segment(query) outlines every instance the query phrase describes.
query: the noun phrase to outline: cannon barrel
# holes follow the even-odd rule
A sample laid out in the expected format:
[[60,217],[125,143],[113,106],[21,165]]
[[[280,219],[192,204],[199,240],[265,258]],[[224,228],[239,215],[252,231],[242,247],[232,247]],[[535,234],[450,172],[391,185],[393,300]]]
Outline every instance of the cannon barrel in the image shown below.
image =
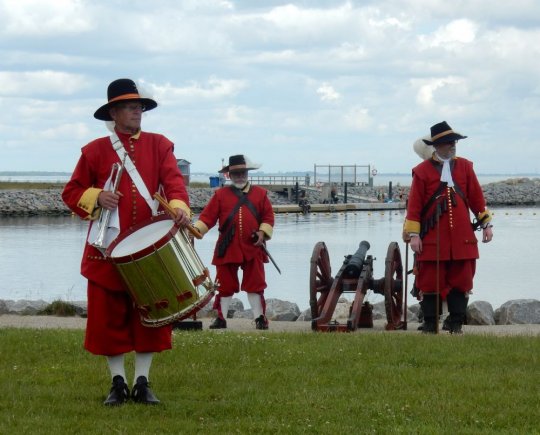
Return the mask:
[[370,248],[369,242],[365,241],[361,241],[358,249],[348,260],[348,262],[343,272],[343,276],[347,278],[357,278],[360,276],[367,252]]

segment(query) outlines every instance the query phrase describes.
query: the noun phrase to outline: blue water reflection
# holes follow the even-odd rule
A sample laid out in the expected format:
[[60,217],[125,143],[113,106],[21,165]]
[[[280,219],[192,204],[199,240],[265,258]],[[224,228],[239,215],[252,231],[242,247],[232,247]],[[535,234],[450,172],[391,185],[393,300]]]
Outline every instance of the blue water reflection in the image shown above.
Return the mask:
[[[281,276],[270,263],[266,268],[268,285],[267,296],[297,303],[301,310],[308,308],[310,260],[315,244],[323,240],[328,247],[333,275],[339,270],[345,255],[354,253],[362,240],[366,240],[372,245],[369,254],[374,257],[374,278],[381,278],[384,273],[384,261],[389,242],[398,241],[405,262],[404,243],[400,241],[404,215],[403,211],[381,212],[318,213],[304,216],[295,214],[277,215],[274,238],[268,243],[268,248],[281,269]],[[72,217],[34,217],[30,218],[0,218],[0,299],[84,300],[86,296],[86,282],[79,274],[81,255],[88,224]],[[477,264],[475,287],[471,300],[487,300],[496,308],[509,299],[540,298],[535,272],[538,263],[535,252],[540,242],[540,208],[504,208],[495,210],[494,239],[491,244],[480,244],[481,259]],[[196,243],[197,253],[214,274],[214,269],[210,264],[217,232],[214,228],[203,240]],[[380,301],[380,296],[367,294],[371,302]]]

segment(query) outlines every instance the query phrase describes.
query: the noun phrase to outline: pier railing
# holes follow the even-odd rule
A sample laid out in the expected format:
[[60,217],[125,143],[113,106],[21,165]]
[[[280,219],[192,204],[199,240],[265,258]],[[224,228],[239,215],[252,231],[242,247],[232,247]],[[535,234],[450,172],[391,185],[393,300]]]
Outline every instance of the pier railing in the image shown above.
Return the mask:
[[309,177],[303,176],[295,176],[273,175],[267,175],[263,176],[250,176],[249,179],[250,182],[255,185],[278,185],[293,186],[297,183],[300,185],[309,185]]

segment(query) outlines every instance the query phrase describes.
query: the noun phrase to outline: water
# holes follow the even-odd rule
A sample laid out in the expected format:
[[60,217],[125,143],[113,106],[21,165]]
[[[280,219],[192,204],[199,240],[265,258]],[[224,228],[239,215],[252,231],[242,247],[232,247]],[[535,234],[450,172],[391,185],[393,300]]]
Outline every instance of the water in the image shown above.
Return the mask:
[[[337,273],[345,255],[354,253],[362,240],[370,241],[371,248],[368,253],[374,257],[374,279],[384,276],[384,261],[389,242],[398,241],[405,263],[405,244],[400,240],[404,215],[403,211],[382,212],[321,213],[304,216],[293,214],[276,216],[275,235],[267,246],[282,272],[281,276],[270,263],[266,266],[268,286],[266,296],[294,302],[303,310],[309,307],[310,260],[315,244],[323,240],[328,247],[333,276]],[[86,280],[79,275],[81,256],[88,224],[74,217],[32,217],[28,218],[0,218],[0,299],[23,299],[52,301],[58,299],[73,301],[86,299]],[[540,242],[540,208],[503,208],[494,210],[494,241],[488,244],[481,244],[474,291],[471,300],[486,300],[496,308],[508,300],[526,298],[540,299],[536,275],[537,259],[534,253]],[[215,270],[210,263],[217,233],[215,228],[202,240],[196,242],[196,249],[203,262],[215,276]],[[369,291],[368,298],[373,304],[383,299]],[[240,298],[247,307],[245,296],[241,293]]]

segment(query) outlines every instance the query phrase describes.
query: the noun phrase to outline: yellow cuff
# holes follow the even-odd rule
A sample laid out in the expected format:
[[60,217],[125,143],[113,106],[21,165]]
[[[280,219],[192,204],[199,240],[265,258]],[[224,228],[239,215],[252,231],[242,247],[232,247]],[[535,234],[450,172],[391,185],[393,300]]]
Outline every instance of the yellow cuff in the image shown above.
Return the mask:
[[83,219],[91,220],[96,220],[99,216],[99,210],[101,209],[97,204],[97,199],[102,190],[102,189],[92,187],[87,189],[83,194],[79,200],[77,206],[81,209],[87,212],[89,214]]
[[403,229],[404,232],[409,234],[411,233],[415,233],[419,234],[421,230],[421,226],[420,222],[408,220],[405,220],[404,226]]
[[195,222],[193,226],[202,234],[200,235],[205,235],[209,230],[205,223],[200,220],[199,220]]
[[477,218],[479,222],[481,222],[484,224],[491,222],[492,218],[492,214],[487,208],[486,210],[478,214]]
[[267,240],[270,240],[273,234],[273,227],[270,225],[265,223],[261,223],[259,227],[259,230],[264,232]]

